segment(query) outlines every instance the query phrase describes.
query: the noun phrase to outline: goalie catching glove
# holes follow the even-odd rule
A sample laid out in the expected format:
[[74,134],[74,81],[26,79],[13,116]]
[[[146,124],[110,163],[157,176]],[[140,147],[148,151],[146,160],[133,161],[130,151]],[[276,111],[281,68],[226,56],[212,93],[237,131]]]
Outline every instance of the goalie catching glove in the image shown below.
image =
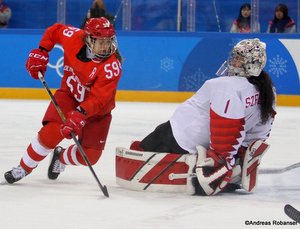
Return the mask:
[[44,75],[46,71],[47,66],[49,59],[48,51],[45,49],[41,47],[37,49],[34,49],[30,52],[25,66],[30,75],[35,79],[38,79],[38,72],[40,72]]
[[198,153],[198,157],[196,165],[196,170],[197,178],[201,187],[201,193],[197,192],[195,194],[202,195],[214,195],[218,193],[224,189],[228,184],[231,179],[232,175],[232,169],[236,160],[233,157],[229,156],[222,157],[218,155],[212,150],[207,150],[201,146],[197,146]]
[[76,135],[80,134],[81,131],[84,126],[85,126],[86,122],[86,115],[85,115],[77,110],[71,112],[70,113],[69,111],[66,122],[61,125],[61,133],[64,138],[71,139],[72,137],[71,133],[73,132]]

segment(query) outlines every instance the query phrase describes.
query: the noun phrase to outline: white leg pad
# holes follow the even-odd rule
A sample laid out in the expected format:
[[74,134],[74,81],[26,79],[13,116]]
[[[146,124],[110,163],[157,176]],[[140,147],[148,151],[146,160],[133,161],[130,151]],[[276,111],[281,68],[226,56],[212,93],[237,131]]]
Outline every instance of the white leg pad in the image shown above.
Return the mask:
[[228,183],[240,184],[241,182],[242,170],[240,165],[235,165],[232,170],[233,171],[230,182]]
[[132,150],[121,147],[116,147],[116,180],[117,184],[124,188],[132,190],[140,191],[169,192],[192,193],[193,189],[191,186],[191,177],[188,182],[186,177],[173,179],[172,174],[192,172],[196,162],[196,155],[182,154],[162,153]]
[[[189,166],[188,173],[188,174],[192,174],[196,164],[197,158],[197,156],[192,154],[188,154],[190,155],[186,155],[186,159],[185,163]],[[195,188],[192,182],[193,177],[192,176],[188,176],[186,182],[186,193],[190,195],[194,195],[195,193]]]

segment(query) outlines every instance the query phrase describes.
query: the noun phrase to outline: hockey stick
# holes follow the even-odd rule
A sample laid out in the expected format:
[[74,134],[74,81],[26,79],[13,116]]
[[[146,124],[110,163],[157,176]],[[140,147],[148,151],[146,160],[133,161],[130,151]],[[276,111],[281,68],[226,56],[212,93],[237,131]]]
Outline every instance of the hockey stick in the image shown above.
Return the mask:
[[284,210],[285,214],[298,223],[300,223],[300,212],[292,206],[288,204],[286,204],[284,208]]
[[173,161],[165,168],[153,179],[145,186],[143,190],[145,190],[153,183],[158,179],[169,169],[177,162],[175,161],[177,161],[183,156],[179,154],[177,158]]
[[[92,166],[83,149],[81,145],[76,137],[76,136],[72,131],[71,135],[81,155],[84,159],[89,168],[97,182],[101,190],[106,197],[109,197],[108,191],[106,186],[105,185],[103,186],[97,176]],[[56,109],[59,115],[63,122],[67,121],[62,111],[53,95],[48,86],[46,82],[42,73],[40,72],[38,72],[38,76],[43,85],[50,97],[52,102]]]
[[121,0],[121,2],[117,10],[113,20],[115,22],[117,18],[122,6],[123,6],[124,2],[123,1],[125,0]]
[[219,17],[216,6],[216,4],[215,0],[213,0],[213,5],[216,18],[218,28],[218,32],[221,32],[220,22]]
[[293,164],[286,167],[280,168],[272,168],[274,169],[270,168],[262,169],[259,170],[259,174],[280,174],[300,167],[300,162]]
[[[273,168],[259,169],[259,174],[279,174],[295,169],[300,167],[300,162],[293,164],[289,166],[281,168]],[[190,173],[192,174],[185,173],[181,173],[175,174],[177,173],[173,173],[169,174],[169,180],[180,179],[184,179],[190,177],[196,177],[196,173]]]

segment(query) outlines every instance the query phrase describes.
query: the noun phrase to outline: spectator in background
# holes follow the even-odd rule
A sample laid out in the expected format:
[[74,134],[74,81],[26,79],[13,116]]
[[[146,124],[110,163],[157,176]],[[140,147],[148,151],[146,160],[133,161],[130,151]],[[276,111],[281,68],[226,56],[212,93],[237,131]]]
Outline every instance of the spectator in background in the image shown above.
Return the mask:
[[275,9],[274,19],[270,21],[269,20],[269,25],[267,31],[267,33],[295,33],[296,31],[296,27],[295,22],[293,19],[289,17],[288,12],[288,7],[284,4],[278,4]]
[[108,13],[107,13],[105,5],[103,1],[104,0],[94,0],[92,4],[90,9],[89,9],[81,27],[81,29],[83,29],[86,22],[89,18],[97,18],[104,17],[108,19],[113,25],[114,23],[115,18],[112,14]]
[[[235,20],[234,21],[230,30],[231,33],[250,33],[251,31],[251,5],[247,3],[244,3],[240,8],[239,14],[237,19]],[[260,27],[259,30],[260,32]]]
[[4,4],[4,0],[0,0],[0,28],[7,28],[9,20],[10,20],[11,16],[11,10],[8,6]]

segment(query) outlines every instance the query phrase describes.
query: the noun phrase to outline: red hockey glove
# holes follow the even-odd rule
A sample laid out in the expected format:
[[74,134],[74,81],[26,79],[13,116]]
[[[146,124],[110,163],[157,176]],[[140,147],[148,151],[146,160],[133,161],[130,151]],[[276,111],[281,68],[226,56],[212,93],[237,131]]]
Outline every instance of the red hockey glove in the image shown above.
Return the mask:
[[214,195],[218,193],[223,190],[231,179],[232,173],[232,168],[234,163],[234,159],[229,157],[221,157],[212,150],[208,150],[206,153],[206,149],[197,147],[198,151],[198,157],[196,165],[196,172],[199,183],[204,192],[204,195]]
[[61,133],[64,138],[70,139],[72,138],[71,134],[72,132],[76,135],[78,135],[83,127],[85,126],[86,122],[86,116],[78,111],[77,110],[69,113],[68,112],[68,116],[66,122],[61,125]]
[[44,49],[40,49],[39,47],[39,49],[35,49],[31,51],[25,65],[27,70],[31,76],[35,79],[39,79],[38,74],[39,70],[43,75],[45,73],[47,66],[49,58],[48,52]]

